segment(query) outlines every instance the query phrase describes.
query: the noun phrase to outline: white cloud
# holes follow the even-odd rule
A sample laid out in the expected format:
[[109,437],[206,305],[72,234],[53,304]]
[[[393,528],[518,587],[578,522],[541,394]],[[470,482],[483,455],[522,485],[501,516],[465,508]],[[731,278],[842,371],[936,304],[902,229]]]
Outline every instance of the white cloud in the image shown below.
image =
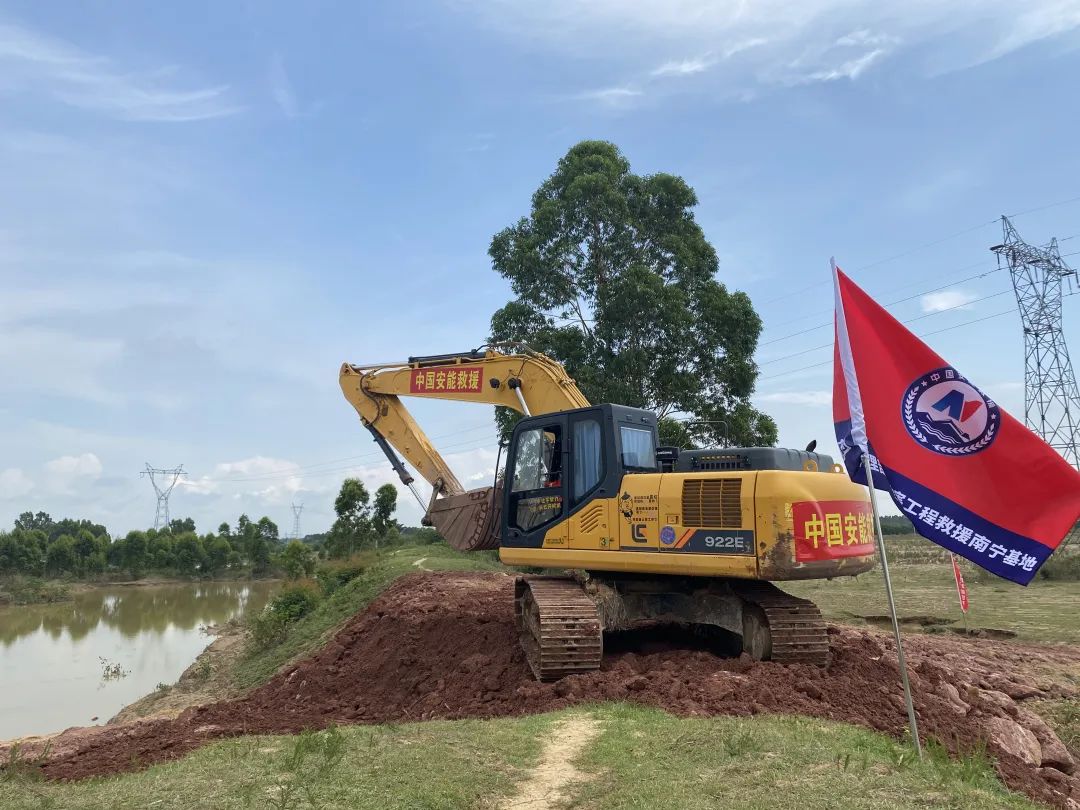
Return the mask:
[[[574,54],[588,54],[592,63],[604,59],[627,79],[710,75],[712,94],[736,100],[759,88],[859,79],[891,57],[909,56],[902,69],[925,76],[971,67],[1047,38],[1075,35],[1080,27],[1080,3],[1075,0],[1033,0],[1019,5],[1011,0],[989,0],[961,4],[875,0],[808,0],[796,4],[781,0],[563,0],[535,3],[514,3],[509,0],[458,0],[454,7],[468,9],[488,25],[513,37]],[[658,67],[653,60],[657,52],[674,55]],[[718,58],[725,60],[724,70],[709,70]],[[726,48],[717,48],[718,42],[734,43]]]
[[228,85],[221,85],[191,89],[179,89],[174,81],[175,67],[165,67],[140,73],[120,68],[106,58],[84,52],[67,43],[10,23],[0,23],[0,72],[4,73],[4,88],[41,93],[70,106],[102,113],[130,121],[163,122],[195,121],[232,115],[241,110],[228,99]]
[[286,117],[291,118],[297,117],[299,113],[298,102],[290,79],[286,71],[283,59],[280,54],[275,53],[271,60],[268,72],[268,78],[273,98]]
[[670,76],[686,76],[704,72],[716,64],[716,59],[702,57],[666,62],[652,71],[650,75],[655,77]]
[[642,91],[632,87],[622,86],[612,87],[583,92],[574,97],[581,100],[594,101],[609,106],[622,106],[643,95]]
[[808,391],[798,391],[778,392],[757,396],[757,400],[764,403],[770,403],[789,404],[814,407],[830,405],[832,398],[831,391],[819,390],[810,390]]
[[30,492],[34,487],[33,481],[25,474],[21,468],[8,468],[0,471],[0,499],[11,500],[19,498]]
[[921,297],[920,302],[923,313],[934,313],[954,309],[970,309],[969,304],[977,298],[975,294],[965,290],[953,289],[928,294]]
[[77,456],[70,455],[62,456],[48,462],[44,465],[46,470],[50,475],[65,479],[87,478],[96,479],[102,474],[103,466],[95,453],[88,452]]
[[855,80],[886,53],[884,49],[876,48],[857,57],[846,60],[832,67],[820,70],[816,70],[796,78],[795,81],[800,83],[815,82],[827,82],[842,79]]

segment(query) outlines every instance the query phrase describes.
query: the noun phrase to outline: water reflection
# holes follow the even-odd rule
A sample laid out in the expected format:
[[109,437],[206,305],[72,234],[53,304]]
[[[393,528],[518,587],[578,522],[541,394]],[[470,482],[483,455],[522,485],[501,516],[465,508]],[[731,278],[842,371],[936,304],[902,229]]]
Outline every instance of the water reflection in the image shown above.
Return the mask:
[[223,621],[243,613],[254,596],[260,607],[265,603],[267,583],[232,583],[214,582],[175,586],[127,586],[111,589],[95,589],[76,595],[72,601],[47,605],[35,605],[0,609],[0,645],[7,647],[21,637],[43,631],[55,640],[67,637],[74,641],[85,638],[101,624],[116,630],[124,637],[129,639],[145,633],[163,634],[171,628],[190,630],[211,622]]
[[[153,690],[159,683],[173,683],[211,639],[199,630],[202,626],[242,616],[246,611],[262,609],[277,583],[213,582],[173,585],[106,587],[77,594],[72,601],[56,604],[0,608],[0,739],[60,730],[68,726],[89,724],[94,716],[104,722],[120,708]],[[102,681],[102,659],[120,665],[127,674],[122,680]]]

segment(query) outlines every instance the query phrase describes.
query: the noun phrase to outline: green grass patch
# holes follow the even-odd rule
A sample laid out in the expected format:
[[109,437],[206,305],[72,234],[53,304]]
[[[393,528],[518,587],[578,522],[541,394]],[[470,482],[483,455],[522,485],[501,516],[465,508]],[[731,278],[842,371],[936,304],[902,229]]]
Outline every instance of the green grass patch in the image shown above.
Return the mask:
[[604,731],[576,764],[595,778],[581,785],[571,807],[598,810],[663,807],[691,810],[721,807],[751,810],[774,810],[778,807],[867,809],[944,807],[959,808],[1035,808],[1029,801],[1007,791],[999,782],[987,758],[979,751],[959,761],[950,759],[940,747],[931,746],[922,762],[909,746],[857,727],[802,717],[763,716],[740,718],[679,719],[655,709],[616,704],[594,709]]
[[65,583],[53,580],[45,580],[35,577],[15,575],[0,579],[0,605],[9,604],[18,606],[66,601],[71,598],[69,586]]
[[1072,698],[1040,701],[1029,706],[1043,717],[1053,728],[1065,745],[1074,752],[1080,752],[1080,699]]
[[54,783],[22,776],[0,781],[0,806],[14,810],[124,808],[380,808],[441,809],[505,807],[540,759],[544,744],[553,738],[555,724],[572,714],[588,713],[599,721],[602,732],[573,762],[584,778],[563,788],[568,808],[607,810],[727,808],[774,810],[778,807],[821,808],[1008,808],[1031,810],[1036,806],[1002,788],[985,756],[978,752],[957,762],[932,745],[921,762],[910,747],[860,728],[807,718],[775,717],[689,719],[626,704],[604,704],[531,717],[334,728],[292,736],[259,736],[216,742],[177,762],[158,765],[141,772],[72,783]]
[[[1080,643],[1080,624],[1075,618],[1080,610],[1080,589],[1073,582],[1036,580],[1026,588],[997,578],[985,582],[966,574],[970,605],[966,620],[960,609],[951,567],[946,557],[935,563],[894,561],[894,549],[903,545],[886,537],[898,614],[902,617],[936,617],[947,621],[935,629],[951,627],[990,628],[1015,632],[1018,639],[1031,641]],[[888,612],[883,580],[879,569],[853,578],[779,583],[784,590],[816,602],[827,618],[835,621],[860,623],[864,616],[886,616]],[[929,541],[919,539],[919,543],[929,546]]]
[[396,579],[405,574],[422,570],[443,571],[462,571],[509,570],[499,564],[496,558],[482,552],[469,554],[458,552],[445,545],[427,545],[394,549],[382,553],[359,575],[334,590],[307,613],[274,635],[268,644],[251,644],[247,653],[237,664],[231,678],[242,689],[265,683],[284,663],[317,649],[341,623],[363,609]]
[[17,778],[0,782],[0,806],[8,810],[55,808],[78,810],[153,808],[160,810],[267,808],[352,808],[430,810],[477,807],[512,794],[517,783],[535,763],[553,720],[551,715],[510,720],[438,722],[397,726],[350,726],[286,737],[268,736],[244,737],[212,744],[175,763],[161,764],[136,773],[69,783],[57,783]]

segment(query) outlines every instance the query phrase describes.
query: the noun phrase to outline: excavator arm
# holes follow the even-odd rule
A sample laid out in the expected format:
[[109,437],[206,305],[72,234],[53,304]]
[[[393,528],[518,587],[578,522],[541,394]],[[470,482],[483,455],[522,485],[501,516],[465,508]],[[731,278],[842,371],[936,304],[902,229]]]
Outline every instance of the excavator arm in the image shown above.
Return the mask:
[[[483,517],[466,507],[495,500],[489,487],[468,494],[402,402],[403,397],[450,400],[504,406],[529,416],[586,407],[590,404],[559,363],[537,352],[515,348],[514,353],[504,353],[495,347],[469,352],[408,358],[405,362],[358,365],[344,363],[338,377],[344,396],[352,404],[402,480],[411,487],[414,479],[400,460],[395,449],[433,488],[424,523],[434,524],[446,538],[456,524],[463,532],[468,523],[487,526],[480,534],[491,533],[490,523],[496,509],[490,507]],[[476,541],[490,544],[491,539]]]

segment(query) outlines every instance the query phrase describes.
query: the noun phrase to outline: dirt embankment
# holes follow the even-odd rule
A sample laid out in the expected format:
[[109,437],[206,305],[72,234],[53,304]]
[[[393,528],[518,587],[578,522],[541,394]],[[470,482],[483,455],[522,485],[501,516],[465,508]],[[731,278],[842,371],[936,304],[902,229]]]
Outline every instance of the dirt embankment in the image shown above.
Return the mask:
[[[721,658],[700,646],[673,645],[664,635],[630,634],[610,638],[601,671],[546,684],[534,682],[515,637],[512,606],[513,578],[500,574],[416,574],[400,579],[315,655],[283,670],[268,683],[242,697],[189,709],[173,719],[151,720],[58,736],[41,769],[50,778],[69,779],[122,771],[181,756],[211,739],[249,733],[288,733],[329,724],[416,721],[437,718],[488,717],[540,712],[591,700],[622,699],[652,705],[683,715],[800,714],[853,723],[902,738],[906,735],[906,716],[891,637],[874,630],[830,627],[832,661],[827,670]],[[1077,690],[1061,684],[1062,673],[1080,673],[1080,649],[913,635],[906,642],[920,729],[955,753],[974,751],[986,739],[1008,786],[1058,808],[1080,801],[1080,783],[1071,755],[1049,729],[1022,702],[1041,697],[1077,696]]]

